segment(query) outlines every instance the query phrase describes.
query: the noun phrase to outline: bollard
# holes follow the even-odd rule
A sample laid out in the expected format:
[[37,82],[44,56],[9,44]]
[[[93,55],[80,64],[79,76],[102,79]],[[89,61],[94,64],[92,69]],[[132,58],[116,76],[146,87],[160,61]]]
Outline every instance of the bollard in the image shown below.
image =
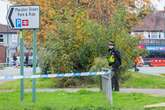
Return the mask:
[[110,102],[111,106],[113,101],[112,94],[112,84],[111,80],[112,76],[111,71],[110,69],[104,69],[106,68],[102,69],[103,71],[109,73],[106,75],[102,75],[102,88],[103,94],[104,92]]

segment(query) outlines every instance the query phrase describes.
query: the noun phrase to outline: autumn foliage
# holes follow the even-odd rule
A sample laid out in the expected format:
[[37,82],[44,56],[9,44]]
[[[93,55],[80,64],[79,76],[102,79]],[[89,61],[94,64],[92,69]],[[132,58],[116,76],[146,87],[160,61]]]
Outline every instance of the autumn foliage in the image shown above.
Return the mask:
[[[129,33],[132,26],[136,24],[137,22],[151,11],[153,11],[149,0],[10,0],[13,4],[28,5],[39,5],[41,13],[40,18],[40,28],[38,31],[38,58],[40,59],[39,64],[44,73],[47,71],[51,73],[58,72],[76,72],[89,71],[92,67],[94,68],[103,67],[95,63],[101,61],[101,64],[106,65],[106,60],[102,57],[105,57],[107,50],[107,45],[110,38],[115,42],[117,49],[121,52],[122,56],[122,68],[121,66],[122,73],[130,67],[132,63],[131,62],[135,53],[138,43],[138,39],[131,37]],[[25,38],[27,46],[31,46],[32,36],[30,31],[25,31]],[[63,86],[68,85],[74,82],[76,86],[77,82],[65,79],[66,84],[62,82]],[[87,80],[82,79],[83,82]],[[144,1],[142,2],[136,2],[138,1]],[[96,60],[99,59],[99,61]]]
[[[12,3],[22,5],[38,5],[40,6],[41,14],[40,21],[41,19],[40,29],[38,35],[38,40],[40,43],[41,44],[45,42],[47,34],[50,32],[56,32],[57,28],[57,21],[54,20],[54,18],[58,17],[60,14],[60,16],[66,14],[65,11],[66,10],[67,10],[67,14],[74,16],[77,9],[81,8],[83,9],[85,13],[87,18],[95,20],[97,22],[101,23],[105,25],[109,25],[108,24],[111,19],[111,18],[116,11],[114,10],[116,10],[119,3],[124,5],[127,9],[128,16],[126,18],[128,21],[128,27],[130,27],[136,23],[137,23],[138,19],[136,12],[139,10],[143,9],[143,13],[142,11],[141,15],[145,15],[149,12],[148,10],[150,7],[150,1],[148,0],[142,0],[144,5],[142,6],[144,7],[139,8],[135,6],[135,1],[141,1],[139,0],[10,0]],[[27,42],[31,42],[31,34],[27,34],[26,32],[26,38],[25,38]],[[77,23],[80,18],[77,17],[77,20],[75,20]],[[81,38],[83,36],[79,36],[81,40]],[[80,27],[82,26],[78,26],[76,27]],[[80,35],[80,32],[76,32],[79,33]],[[82,16],[84,16],[83,13]],[[81,22],[80,25],[82,25]]]

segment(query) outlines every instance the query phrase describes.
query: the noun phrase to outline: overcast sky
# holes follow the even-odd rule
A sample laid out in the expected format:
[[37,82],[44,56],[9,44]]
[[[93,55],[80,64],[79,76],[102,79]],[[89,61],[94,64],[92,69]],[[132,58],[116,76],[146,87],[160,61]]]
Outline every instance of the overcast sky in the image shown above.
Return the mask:
[[158,10],[163,10],[165,6],[165,0],[151,0],[153,4],[156,8]]
[[[6,17],[7,12],[7,8],[9,4],[7,1],[8,0],[0,0],[0,24],[7,24]],[[163,10],[165,6],[165,0],[151,0],[154,6],[154,8],[155,6],[157,10]]]
[[0,24],[7,24],[6,17],[7,11],[7,7],[9,4],[9,3],[5,1],[7,0],[0,0]]

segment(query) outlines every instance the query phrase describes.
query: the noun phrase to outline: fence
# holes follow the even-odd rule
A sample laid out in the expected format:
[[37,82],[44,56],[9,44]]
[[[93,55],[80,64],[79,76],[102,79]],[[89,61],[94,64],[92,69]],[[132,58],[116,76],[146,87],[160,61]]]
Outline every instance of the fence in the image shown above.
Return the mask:
[[[35,75],[25,76],[21,75],[17,76],[0,76],[0,80],[10,80],[25,79],[30,79],[28,78],[32,79],[45,78],[59,78],[70,77],[85,76],[92,76],[101,75],[102,83],[102,90],[105,94],[109,100],[112,105],[112,94],[111,79],[111,70],[107,69],[104,69],[100,72],[87,72],[77,73],[73,73],[57,74],[51,74],[39,75]],[[25,90],[20,90],[23,91]]]

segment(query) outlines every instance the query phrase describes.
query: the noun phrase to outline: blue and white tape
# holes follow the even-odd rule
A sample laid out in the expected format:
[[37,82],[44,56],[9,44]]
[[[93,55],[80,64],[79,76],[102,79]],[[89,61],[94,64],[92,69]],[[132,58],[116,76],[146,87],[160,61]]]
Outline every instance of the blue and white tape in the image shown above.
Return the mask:
[[0,80],[11,80],[22,79],[26,79],[30,78],[34,79],[41,78],[56,78],[71,77],[86,76],[91,76],[102,75],[109,74],[109,72],[83,72],[81,73],[72,73],[58,74],[51,74],[37,75],[23,76],[20,75],[16,76],[0,76]]

